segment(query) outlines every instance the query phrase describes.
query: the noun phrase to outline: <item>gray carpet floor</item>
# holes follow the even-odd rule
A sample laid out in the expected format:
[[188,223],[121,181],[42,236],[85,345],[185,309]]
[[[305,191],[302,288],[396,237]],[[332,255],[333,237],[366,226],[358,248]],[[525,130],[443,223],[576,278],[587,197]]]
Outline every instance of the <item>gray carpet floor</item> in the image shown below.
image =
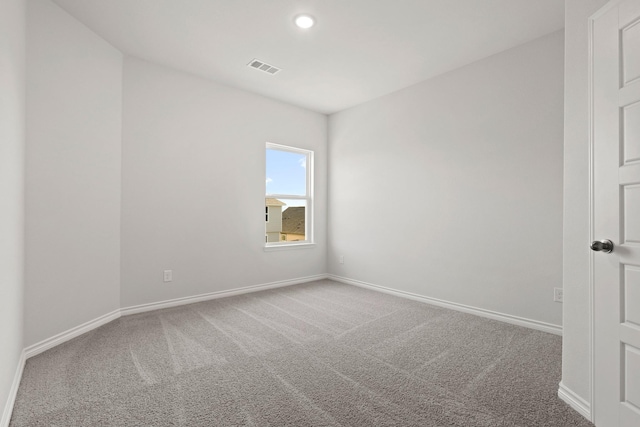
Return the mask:
[[27,360],[10,427],[37,426],[385,426],[537,426],[593,426],[556,397],[561,371],[561,337],[329,281],[322,281],[123,317]]

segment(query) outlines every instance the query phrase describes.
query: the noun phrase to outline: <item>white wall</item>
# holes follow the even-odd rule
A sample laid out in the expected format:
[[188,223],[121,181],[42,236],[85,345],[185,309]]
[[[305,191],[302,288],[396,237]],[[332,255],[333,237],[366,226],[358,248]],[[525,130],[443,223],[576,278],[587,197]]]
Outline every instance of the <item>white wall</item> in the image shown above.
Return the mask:
[[2,33],[0,40],[0,244],[0,270],[2,274],[0,285],[0,425],[3,421],[3,412],[7,417],[9,408],[6,404],[23,347],[23,295],[24,191],[25,99],[25,14],[26,4],[24,0],[3,0],[0,4],[0,26]]
[[563,321],[563,368],[562,381],[564,385],[587,402],[591,400],[590,370],[589,361],[590,348],[589,325],[590,320],[589,289],[589,169],[588,88],[588,18],[608,1],[606,0],[565,0],[565,98],[564,191],[563,254],[564,258],[563,281],[565,299]]
[[[329,273],[404,291],[553,324],[560,325],[562,305],[553,301],[553,288],[562,286],[562,149],[563,127],[563,32],[558,32],[392,94],[331,116],[329,120]],[[344,264],[337,263],[340,255],[344,255]]]
[[[138,59],[126,58],[124,66],[122,242],[122,307],[326,273],[326,116],[281,103]],[[274,252],[264,252],[264,235],[265,145],[266,141],[315,150],[316,199],[315,208],[317,248]],[[164,269],[173,269],[173,282],[163,283]]]
[[28,4],[26,201],[26,290],[25,345],[30,345],[117,309],[119,305],[120,246],[120,199],[122,54],[48,0],[30,0]]

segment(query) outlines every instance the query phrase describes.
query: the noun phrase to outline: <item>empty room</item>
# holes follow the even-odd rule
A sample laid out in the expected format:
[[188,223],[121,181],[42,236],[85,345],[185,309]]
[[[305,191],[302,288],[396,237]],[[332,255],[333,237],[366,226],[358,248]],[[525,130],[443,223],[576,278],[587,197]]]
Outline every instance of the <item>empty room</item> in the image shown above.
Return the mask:
[[640,0],[1,0],[0,11],[0,427],[71,426],[365,426],[640,427]]

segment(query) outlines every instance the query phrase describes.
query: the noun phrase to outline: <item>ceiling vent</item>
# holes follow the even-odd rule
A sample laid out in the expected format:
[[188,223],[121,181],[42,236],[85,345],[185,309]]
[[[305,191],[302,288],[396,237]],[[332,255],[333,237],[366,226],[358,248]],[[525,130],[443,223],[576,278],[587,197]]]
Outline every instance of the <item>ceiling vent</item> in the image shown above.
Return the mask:
[[259,70],[271,75],[275,75],[282,70],[278,68],[256,59],[253,59],[247,66],[254,69]]

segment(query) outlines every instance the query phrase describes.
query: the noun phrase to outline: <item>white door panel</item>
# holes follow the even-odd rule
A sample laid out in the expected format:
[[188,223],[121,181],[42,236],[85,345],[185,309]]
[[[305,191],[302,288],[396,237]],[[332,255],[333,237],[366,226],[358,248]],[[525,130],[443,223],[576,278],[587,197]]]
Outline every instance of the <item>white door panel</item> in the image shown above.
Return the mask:
[[626,0],[606,9],[593,19],[593,156],[594,232],[597,239],[610,239],[615,247],[612,253],[599,252],[594,255],[595,310],[595,394],[594,411],[597,426],[640,427],[640,0]]

